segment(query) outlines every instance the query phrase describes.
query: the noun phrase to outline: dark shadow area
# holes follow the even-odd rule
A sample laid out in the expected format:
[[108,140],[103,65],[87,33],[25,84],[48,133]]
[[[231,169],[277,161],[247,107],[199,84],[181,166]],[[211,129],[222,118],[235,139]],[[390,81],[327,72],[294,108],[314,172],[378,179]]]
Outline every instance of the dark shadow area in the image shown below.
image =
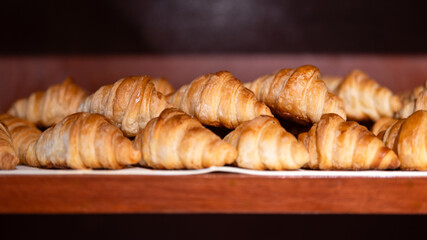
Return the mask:
[[351,215],[207,215],[75,215],[19,215],[9,216],[1,215],[0,220],[0,239],[128,239],[132,238],[143,239],[274,239],[375,239],[410,239],[418,234],[424,227],[426,216]]
[[114,9],[109,5],[101,2],[80,0],[63,2],[51,0],[32,1],[18,0],[10,0],[0,2],[0,28],[2,32],[2,36],[0,39],[0,54],[68,54],[91,53],[105,53],[144,52],[148,51],[147,45],[140,37],[132,22],[128,22]]
[[79,0],[66,2],[49,0],[32,1],[14,0],[0,2],[0,27],[2,34],[0,41],[0,54],[105,54],[118,53],[135,54],[150,53],[159,54],[182,53],[363,53],[427,53],[427,36],[424,32],[426,4],[421,1],[409,2],[378,0],[347,1],[331,0],[322,1],[310,0],[301,1],[297,0],[242,0],[194,1],[154,0],[140,1],[136,0],[120,1],[111,0],[103,1],[87,1]]

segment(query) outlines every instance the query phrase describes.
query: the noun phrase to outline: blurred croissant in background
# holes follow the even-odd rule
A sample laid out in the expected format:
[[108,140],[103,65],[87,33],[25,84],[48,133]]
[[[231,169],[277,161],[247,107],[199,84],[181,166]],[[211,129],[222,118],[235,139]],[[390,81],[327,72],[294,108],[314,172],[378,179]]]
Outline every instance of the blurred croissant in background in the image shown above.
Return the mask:
[[33,93],[27,98],[17,100],[8,111],[9,114],[15,117],[26,119],[40,127],[48,127],[58,122],[66,116],[76,112],[81,104],[85,99],[87,94],[84,90],[75,84],[71,78],[66,78],[61,84],[57,84],[50,87],[44,92],[39,91]]
[[415,112],[419,110],[427,110],[427,80],[424,85],[425,86],[419,86],[414,89],[408,94],[402,96],[401,98],[403,106],[400,110],[396,115],[399,118],[406,118],[408,117]]
[[371,78],[365,73],[359,70],[354,70],[341,80],[341,83],[337,77],[325,77],[324,80],[332,91],[335,94],[343,100],[346,113],[349,119],[358,121],[369,120],[376,121],[383,117],[392,117],[402,106],[400,98],[387,88],[378,84],[375,80]]

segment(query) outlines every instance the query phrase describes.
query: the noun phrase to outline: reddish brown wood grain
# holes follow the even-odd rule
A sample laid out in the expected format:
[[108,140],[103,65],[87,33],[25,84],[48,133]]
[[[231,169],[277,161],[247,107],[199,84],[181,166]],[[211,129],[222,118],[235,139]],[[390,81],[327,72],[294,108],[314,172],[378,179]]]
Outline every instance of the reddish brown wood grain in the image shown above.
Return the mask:
[[305,64],[312,64],[319,67],[323,75],[344,75],[354,68],[362,69],[375,78],[382,84],[396,91],[408,89],[423,83],[427,78],[427,55],[320,55],[300,54],[298,55],[188,55],[122,56],[118,55],[98,56],[10,56],[0,57],[0,111],[4,111],[18,98],[27,96],[33,91],[46,89],[50,85],[61,82],[67,76],[72,76],[78,84],[90,91],[94,91],[102,85],[111,83],[123,77],[131,75],[140,75],[163,76],[169,79],[176,88],[200,75],[221,70],[229,70],[243,82],[250,81],[260,76],[285,67],[292,68]]
[[209,174],[193,176],[49,176],[0,176],[0,213],[390,213],[427,213],[427,178],[294,178],[262,177],[234,174]]

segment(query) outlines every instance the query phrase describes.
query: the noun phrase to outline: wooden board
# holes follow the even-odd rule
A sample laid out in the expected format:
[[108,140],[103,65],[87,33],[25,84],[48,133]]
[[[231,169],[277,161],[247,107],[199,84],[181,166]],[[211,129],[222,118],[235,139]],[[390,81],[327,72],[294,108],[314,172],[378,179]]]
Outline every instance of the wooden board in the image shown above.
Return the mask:
[[216,173],[212,174],[189,176],[63,176],[0,176],[0,213],[359,213],[386,213],[390,214],[399,213],[427,213],[427,178],[295,178],[263,177],[235,174]]

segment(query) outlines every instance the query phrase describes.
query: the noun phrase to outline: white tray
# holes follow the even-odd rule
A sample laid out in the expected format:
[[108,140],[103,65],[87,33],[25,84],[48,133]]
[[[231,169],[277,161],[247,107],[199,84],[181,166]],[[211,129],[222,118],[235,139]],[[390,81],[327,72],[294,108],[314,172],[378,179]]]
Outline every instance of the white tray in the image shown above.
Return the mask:
[[267,171],[251,170],[228,166],[222,167],[214,167],[197,170],[155,170],[139,167],[133,167],[117,170],[84,170],[62,169],[42,169],[24,166],[19,166],[14,170],[0,170],[0,176],[9,175],[138,175],[161,176],[170,176],[206,174],[215,172],[232,173],[244,174],[262,176],[291,177],[318,177],[322,178],[353,177],[382,178],[405,177],[427,177],[427,172],[417,171],[378,171],[374,170],[364,171],[331,171],[309,170],[279,171]]

